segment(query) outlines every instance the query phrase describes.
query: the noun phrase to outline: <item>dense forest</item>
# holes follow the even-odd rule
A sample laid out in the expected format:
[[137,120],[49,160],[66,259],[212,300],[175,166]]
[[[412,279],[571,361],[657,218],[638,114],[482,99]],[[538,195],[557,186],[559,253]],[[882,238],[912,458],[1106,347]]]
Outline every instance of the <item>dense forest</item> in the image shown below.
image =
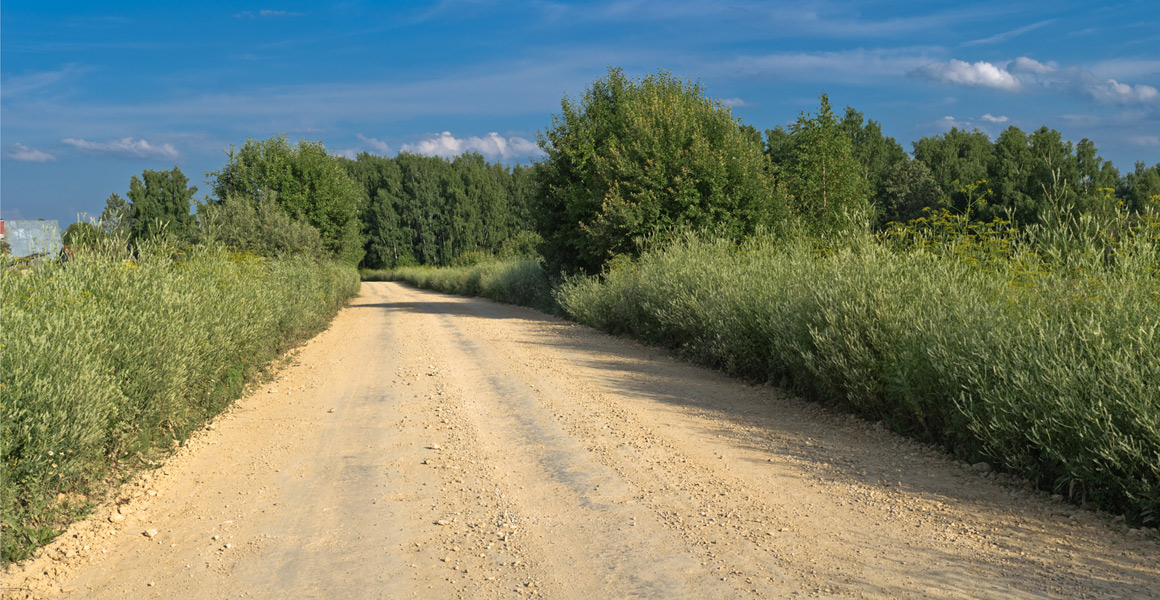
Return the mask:
[[523,166],[509,168],[498,163],[490,164],[478,153],[463,154],[451,160],[404,153],[392,158],[362,153],[354,160],[341,160],[364,193],[361,213],[366,245],[365,267],[388,268],[421,264],[448,266],[460,256],[472,253],[494,254],[500,250],[503,243],[521,232],[533,229],[536,197],[535,168]]

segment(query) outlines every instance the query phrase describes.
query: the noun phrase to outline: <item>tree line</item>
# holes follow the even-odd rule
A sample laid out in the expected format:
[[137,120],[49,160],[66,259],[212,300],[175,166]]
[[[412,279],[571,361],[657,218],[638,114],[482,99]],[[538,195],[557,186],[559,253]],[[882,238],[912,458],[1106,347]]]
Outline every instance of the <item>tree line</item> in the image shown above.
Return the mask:
[[354,160],[342,160],[348,172],[360,186],[364,200],[361,211],[366,253],[363,265],[372,268],[390,268],[422,264],[444,266],[469,253],[495,254],[504,242],[533,227],[537,193],[535,167],[517,166],[509,168],[499,163],[489,163],[479,153],[467,153],[450,160],[406,153],[390,158],[363,153]]
[[471,152],[452,159],[402,153],[392,158],[363,153],[353,160],[330,155],[319,141],[291,143],[283,136],[251,141],[229,151],[227,165],[207,174],[212,195],[200,202],[193,199],[197,189],[179,169],[146,172],[131,179],[127,197],[112,193],[98,223],[76,223],[66,233],[66,244],[119,236],[128,242],[162,237],[195,242],[215,240],[236,248],[271,255],[302,252],[372,268],[451,264],[467,256],[495,254],[514,239],[534,245],[553,271],[598,272],[613,256],[636,256],[644,245],[659,243],[687,229],[708,230],[738,240],[760,229],[796,228],[823,237],[851,228],[877,228],[922,217],[927,209],[943,208],[981,220],[1003,219],[1024,227],[1058,214],[1145,213],[1160,208],[1160,165],[1139,164],[1123,176],[1086,138],[1075,145],[1047,126],[1029,133],[1010,126],[993,141],[983,132],[957,129],[915,141],[910,154],[877,123],[849,106],[840,117],[823,94],[816,113],[802,113],[794,123],[761,131],[734,118],[727,106],[706,96],[700,85],[662,71],[633,80],[613,67],[575,99],[564,97],[560,111],[537,137],[546,157],[535,165],[508,167]]

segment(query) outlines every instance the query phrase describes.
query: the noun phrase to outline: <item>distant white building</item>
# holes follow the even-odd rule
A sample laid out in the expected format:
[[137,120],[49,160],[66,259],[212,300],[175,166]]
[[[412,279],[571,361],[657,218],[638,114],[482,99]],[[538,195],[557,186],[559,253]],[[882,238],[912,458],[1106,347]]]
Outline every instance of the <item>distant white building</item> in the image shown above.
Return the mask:
[[24,257],[36,254],[41,254],[55,257],[62,249],[62,234],[57,220],[4,220],[0,226],[5,240],[9,243],[11,255],[18,257]]

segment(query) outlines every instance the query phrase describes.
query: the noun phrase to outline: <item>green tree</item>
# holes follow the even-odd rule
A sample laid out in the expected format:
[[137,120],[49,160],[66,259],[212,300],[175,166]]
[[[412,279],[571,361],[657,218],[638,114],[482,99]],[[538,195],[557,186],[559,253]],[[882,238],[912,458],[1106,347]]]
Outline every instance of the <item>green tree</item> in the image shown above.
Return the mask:
[[191,212],[192,199],[198,188],[188,185],[188,179],[176,165],[172,170],[163,171],[145,170],[139,179],[136,175],[131,178],[128,199],[130,203],[130,232],[132,240],[140,240],[152,238],[162,234],[181,240],[188,239],[193,223]]
[[1119,173],[1112,163],[1101,158],[1094,144],[1090,139],[1084,138],[1076,146],[1076,158],[1079,177],[1077,188],[1081,195],[1088,198],[1101,195],[1099,190],[1114,189],[1119,179]]
[[713,228],[725,235],[738,238],[755,230],[761,224],[782,220],[785,204],[767,174],[767,160],[751,132],[743,131],[725,105],[705,97],[701,87],[663,71],[632,81],[620,69],[610,68],[606,76],[593,82],[575,102],[565,96],[549,127],[538,135],[540,145],[547,155],[543,170],[545,196],[538,224],[543,237],[545,254],[552,267],[596,273],[609,258],[619,254],[636,255],[641,249],[637,241],[647,237],[662,238],[684,228]]
[[131,208],[129,202],[123,197],[117,193],[113,193],[107,198],[105,207],[99,218],[99,222],[106,234],[119,236],[127,233],[131,223]]
[[987,181],[992,192],[990,205],[981,207],[976,217],[988,221],[995,217],[1011,217],[1017,222],[1035,222],[1038,218],[1038,208],[1029,192],[1034,160],[1027,134],[1017,127],[1010,126],[1000,134],[996,141],[988,166]]
[[1035,211],[1037,216],[1050,209],[1060,209],[1066,206],[1074,207],[1077,199],[1076,189],[1079,184],[1079,170],[1072,143],[1062,139],[1062,135],[1059,131],[1043,126],[1028,137],[1032,158],[1032,168],[1029,193],[1035,200]]
[[200,240],[204,243],[219,243],[237,251],[245,251],[269,257],[300,255],[321,259],[325,254],[319,232],[304,221],[290,216],[272,198],[262,197],[256,203],[247,198],[229,196],[224,202],[203,204],[198,207],[198,215]]
[[105,232],[99,227],[87,221],[78,221],[69,225],[66,229],[62,237],[62,244],[76,248],[83,247],[92,247],[98,245],[105,236]]
[[953,207],[962,210],[966,210],[968,198],[961,190],[968,186],[987,179],[988,169],[993,151],[993,146],[987,135],[977,129],[970,132],[953,127],[949,132],[939,136],[924,137],[913,143],[914,151],[914,158],[922,162],[927,166],[939,187],[948,197]]
[[779,125],[774,128],[765,130],[765,136],[764,151],[776,169],[787,167],[791,161],[795,151],[794,136],[784,127]]
[[881,124],[873,120],[865,120],[862,113],[848,106],[841,122],[841,126],[846,135],[850,139],[852,155],[861,167],[861,172],[868,185],[871,200],[875,204],[879,211],[883,210],[881,205],[888,178],[898,165],[909,161],[906,151],[894,138],[886,136],[882,133]]
[[211,172],[214,197],[219,203],[232,196],[248,199],[256,204],[264,197],[272,197],[292,218],[304,220],[319,231],[325,249],[332,258],[358,264],[364,253],[359,218],[360,202],[363,196],[358,185],[336,157],[329,154],[320,142],[301,141],[293,147],[282,134],[265,140],[248,140],[241,149],[230,149],[228,164],[220,170]]
[[1125,202],[1130,210],[1142,213],[1160,211],[1160,163],[1148,168],[1143,161],[1137,161],[1133,172],[1128,173],[1122,180],[1118,187],[1118,194]]
[[784,181],[791,197],[791,206],[807,230],[820,234],[832,233],[852,227],[865,226],[869,211],[869,185],[863,174],[863,168],[853,154],[852,143],[832,111],[827,94],[820,97],[819,111],[814,115],[802,114],[791,128],[795,148],[790,164],[784,173]]
[[884,183],[878,214],[878,227],[890,222],[904,223],[922,216],[925,208],[938,206],[943,194],[926,165],[921,161],[908,159],[893,166]]

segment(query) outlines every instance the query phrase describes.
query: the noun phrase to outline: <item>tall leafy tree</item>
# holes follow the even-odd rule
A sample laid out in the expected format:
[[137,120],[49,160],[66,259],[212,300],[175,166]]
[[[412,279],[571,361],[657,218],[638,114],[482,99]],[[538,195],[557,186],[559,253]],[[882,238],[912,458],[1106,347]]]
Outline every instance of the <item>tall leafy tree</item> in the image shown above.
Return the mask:
[[765,130],[764,152],[776,170],[786,167],[791,161],[795,151],[794,136],[784,127],[779,125],[774,128]]
[[1006,217],[1010,215],[1018,222],[1034,222],[1039,215],[1035,200],[1028,192],[1030,188],[1034,165],[1034,159],[1027,134],[1017,127],[1010,126],[1000,134],[995,143],[988,167],[988,181],[992,194],[990,206],[979,207],[976,216],[984,220],[989,220],[995,217]]
[[802,114],[791,128],[794,139],[794,152],[784,180],[791,197],[791,206],[807,229],[820,234],[831,233],[853,227],[864,226],[869,215],[869,185],[863,174],[863,167],[854,156],[852,142],[833,113],[827,95],[821,95],[818,113],[812,115]]
[[538,136],[540,145],[547,155],[543,171],[546,194],[539,221],[549,262],[567,270],[597,271],[614,255],[639,253],[638,238],[662,236],[683,228],[716,228],[725,235],[740,237],[764,223],[782,219],[784,204],[767,174],[767,160],[751,132],[743,131],[726,106],[705,97],[701,86],[662,71],[633,81],[618,69],[610,68],[606,76],[596,81],[575,101],[565,97],[550,126]]
[[966,210],[968,198],[962,191],[965,187],[986,180],[988,176],[988,168],[993,151],[993,145],[986,134],[976,129],[970,132],[953,127],[947,132],[939,136],[924,137],[913,143],[914,151],[914,158],[924,163],[929,169],[936,182],[949,199],[954,207],[960,210]]
[[248,140],[241,149],[230,149],[228,165],[217,171],[210,172],[214,195],[219,203],[231,196],[246,198],[257,205],[263,198],[273,198],[292,218],[304,220],[319,231],[325,249],[332,258],[358,264],[364,253],[359,217],[360,200],[364,197],[358,185],[336,157],[329,154],[321,143],[303,140],[292,146],[283,135],[264,140]]
[[1119,196],[1123,198],[1129,209],[1138,212],[1155,212],[1160,211],[1160,162],[1148,168],[1143,161],[1136,161],[1134,170],[1126,175],[1119,185]]
[[1084,138],[1076,146],[1076,157],[1079,179],[1076,186],[1082,196],[1087,197],[1100,195],[1100,190],[1114,189],[1119,179],[1119,173],[1112,163],[1101,158],[1095,145],[1090,139]]
[[1060,209],[1067,206],[1074,207],[1076,199],[1076,189],[1079,184],[1079,170],[1072,143],[1062,139],[1062,135],[1059,131],[1043,126],[1028,137],[1032,158],[1032,167],[1029,195],[1036,199],[1036,213],[1040,214],[1049,209]]
[[188,239],[194,220],[191,212],[192,200],[198,188],[190,186],[188,179],[176,165],[172,170],[163,171],[145,170],[139,179],[136,175],[131,178],[128,199],[131,205],[130,212],[130,232],[133,240],[143,240],[163,234],[180,239]]
[[921,161],[910,159],[895,164],[886,178],[879,201],[878,224],[879,228],[890,222],[903,223],[921,217],[925,208],[938,206],[943,194],[930,172],[929,168]]
[[131,222],[131,208],[129,203],[121,194],[113,193],[106,199],[106,204],[100,216],[99,221],[106,234],[115,235],[120,235],[128,232]]
[[873,120],[865,120],[862,113],[848,106],[841,122],[841,127],[851,142],[852,155],[861,167],[862,176],[866,180],[872,202],[877,205],[881,204],[888,178],[896,166],[909,160],[906,152],[900,144],[892,137],[885,136],[882,131],[881,124]]

